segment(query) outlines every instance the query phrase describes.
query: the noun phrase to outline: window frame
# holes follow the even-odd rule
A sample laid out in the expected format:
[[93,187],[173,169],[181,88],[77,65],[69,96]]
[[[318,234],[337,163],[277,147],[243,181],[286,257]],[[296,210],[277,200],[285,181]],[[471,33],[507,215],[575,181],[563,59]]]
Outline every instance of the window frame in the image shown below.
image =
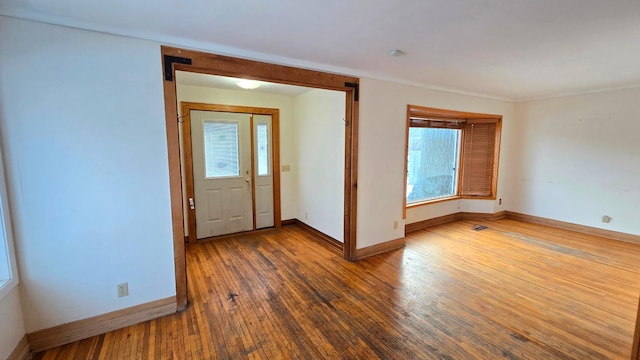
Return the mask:
[[[501,134],[502,122],[502,115],[475,113],[433,108],[408,104],[407,108],[406,125],[404,169],[404,194],[403,198],[404,206],[404,217],[406,218],[406,209],[448,201],[462,199],[495,200],[497,197],[497,188]],[[487,122],[495,124],[492,170],[491,191],[489,196],[481,195],[461,195],[461,190],[464,183],[463,174],[464,168],[464,149],[466,137],[468,136],[468,130],[462,128],[462,138],[459,151],[459,167],[457,171],[458,178],[456,195],[435,199],[428,200],[407,204],[408,153],[409,149],[409,132],[412,118],[436,119],[443,121],[449,121],[453,123],[459,123],[462,121],[466,124]]]
[[13,235],[7,191],[4,163],[1,148],[0,150],[0,221],[4,230],[4,234],[1,234],[0,241],[4,242],[4,246],[0,246],[0,251],[6,252],[0,256],[6,256],[8,261],[8,266],[9,280],[0,280],[0,301],[18,285],[19,279],[15,254]]

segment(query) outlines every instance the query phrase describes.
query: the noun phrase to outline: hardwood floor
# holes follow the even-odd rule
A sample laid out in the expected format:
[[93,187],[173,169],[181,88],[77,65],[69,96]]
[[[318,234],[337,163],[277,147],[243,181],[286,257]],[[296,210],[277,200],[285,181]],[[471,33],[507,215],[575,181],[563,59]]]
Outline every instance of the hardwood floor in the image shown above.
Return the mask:
[[[640,247],[629,244],[511,220],[463,221],[446,224],[409,234],[406,248],[353,263],[347,262],[339,254],[311,238],[297,226],[192,245],[187,248],[190,306],[186,311],[36,354],[35,359],[331,359],[629,359],[640,288]],[[486,225],[488,229],[473,231],[474,224]]]

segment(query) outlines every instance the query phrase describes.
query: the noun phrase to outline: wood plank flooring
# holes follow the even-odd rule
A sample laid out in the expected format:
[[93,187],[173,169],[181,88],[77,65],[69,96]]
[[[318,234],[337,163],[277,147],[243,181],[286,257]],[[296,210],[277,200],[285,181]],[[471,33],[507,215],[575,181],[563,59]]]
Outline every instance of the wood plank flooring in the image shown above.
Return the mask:
[[[353,263],[348,262],[296,226],[190,245],[187,251],[190,305],[186,311],[36,354],[37,359],[456,359],[629,359],[640,288],[640,247],[629,244],[512,220],[459,221],[408,234],[406,248]],[[479,232],[472,229],[477,223],[487,227]]]

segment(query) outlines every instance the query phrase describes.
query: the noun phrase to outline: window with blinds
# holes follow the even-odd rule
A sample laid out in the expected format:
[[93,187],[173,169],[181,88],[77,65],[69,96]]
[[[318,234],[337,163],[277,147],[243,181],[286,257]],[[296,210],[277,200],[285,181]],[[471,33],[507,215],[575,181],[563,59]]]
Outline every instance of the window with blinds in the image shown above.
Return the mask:
[[205,174],[206,178],[210,178],[231,177],[240,175],[239,153],[239,142],[238,123],[206,121],[203,124],[204,139],[205,169]]
[[463,129],[463,141],[461,175],[461,180],[460,194],[464,196],[476,196],[489,197],[493,196],[494,164],[496,136],[496,123],[478,123],[472,122],[465,125]]
[[501,116],[484,114],[461,112],[408,105],[406,176],[406,194],[405,199],[407,206],[431,202],[437,200],[460,197],[471,198],[495,198],[496,194]]

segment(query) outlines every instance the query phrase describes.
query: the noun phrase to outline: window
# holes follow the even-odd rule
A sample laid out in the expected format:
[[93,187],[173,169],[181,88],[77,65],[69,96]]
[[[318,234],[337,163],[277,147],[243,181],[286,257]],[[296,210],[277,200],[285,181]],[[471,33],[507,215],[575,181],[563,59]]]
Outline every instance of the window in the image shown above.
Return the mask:
[[497,182],[497,162],[498,158],[501,116],[461,112],[408,105],[408,114],[406,176],[406,205],[410,206],[445,199],[462,197],[469,198],[495,198]]
[[258,176],[265,176],[269,175],[269,159],[268,128],[268,124],[264,123],[256,124],[257,130],[257,152]]
[[240,176],[239,151],[238,143],[239,139],[237,123],[204,121],[203,126],[204,126],[205,168],[205,174],[206,178],[212,178],[236,176]]
[[459,154],[461,130],[457,129],[427,128],[423,127],[409,127],[409,146],[407,160],[407,204],[457,195],[457,187],[458,179],[457,172],[459,161]]
[[13,250],[13,243],[11,227],[6,190],[4,171],[1,154],[0,155],[0,299],[4,298],[7,293],[16,286],[18,282],[15,258]]

